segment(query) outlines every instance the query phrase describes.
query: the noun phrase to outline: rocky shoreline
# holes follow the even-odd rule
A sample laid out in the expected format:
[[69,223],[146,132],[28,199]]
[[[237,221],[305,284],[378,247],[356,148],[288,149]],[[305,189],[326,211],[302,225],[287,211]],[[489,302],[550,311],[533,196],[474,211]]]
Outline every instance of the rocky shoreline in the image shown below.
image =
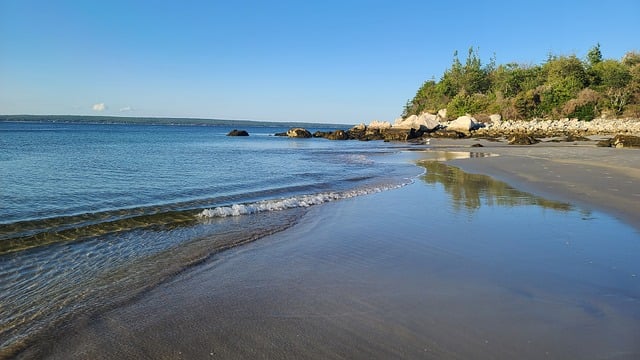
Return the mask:
[[369,125],[359,124],[347,130],[338,130],[331,132],[318,132],[311,134],[304,129],[292,129],[285,133],[275,135],[294,137],[309,137],[324,138],[332,140],[353,140],[368,141],[372,140],[393,141],[409,141],[418,142],[425,141],[430,138],[487,138],[499,140],[504,138],[509,144],[528,145],[538,143],[539,139],[550,138],[560,138],[565,141],[586,141],[588,136],[611,136],[612,138],[601,141],[598,146],[627,147],[640,147],[640,119],[608,119],[598,118],[591,121],[580,121],[576,119],[543,120],[539,119],[515,121],[511,120],[503,121],[500,115],[479,115],[474,117],[467,115],[451,120],[447,119],[446,111],[441,111],[437,114],[424,113],[419,116],[413,115],[406,118],[398,118],[394,124],[387,122],[373,121]]

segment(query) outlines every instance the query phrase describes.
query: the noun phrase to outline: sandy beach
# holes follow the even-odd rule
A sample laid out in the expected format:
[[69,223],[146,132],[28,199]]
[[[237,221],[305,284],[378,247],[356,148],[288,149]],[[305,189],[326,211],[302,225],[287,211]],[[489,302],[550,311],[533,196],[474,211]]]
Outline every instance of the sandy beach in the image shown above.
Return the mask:
[[[118,358],[179,359],[230,358],[317,359],[400,358],[453,359],[601,359],[632,359],[640,357],[640,267],[636,259],[639,249],[640,152],[630,150],[603,149],[588,145],[544,144],[528,147],[512,147],[482,140],[483,148],[468,147],[479,140],[433,140],[429,151],[404,153],[399,161],[420,161],[443,157],[465,173],[445,166],[441,175],[427,166],[427,174],[403,188],[312,207],[294,227],[251,243],[222,253],[123,306],[67,325],[61,332],[49,335],[21,356],[60,359],[81,358],[104,359]],[[494,157],[476,156],[460,160],[446,151],[499,154]],[[465,183],[463,191],[453,185]]]
[[[600,148],[595,146],[596,140],[585,142],[565,143],[555,143],[548,140],[531,146],[512,146],[505,143],[474,139],[453,140],[441,139],[432,140],[433,149],[445,151],[472,151],[478,153],[497,154],[497,157],[476,158],[472,161],[460,160],[453,160],[448,163],[472,173],[485,174],[513,185],[519,189],[551,199],[568,202],[608,212],[640,230],[640,153],[635,149]],[[480,144],[484,147],[468,148],[474,144]]]

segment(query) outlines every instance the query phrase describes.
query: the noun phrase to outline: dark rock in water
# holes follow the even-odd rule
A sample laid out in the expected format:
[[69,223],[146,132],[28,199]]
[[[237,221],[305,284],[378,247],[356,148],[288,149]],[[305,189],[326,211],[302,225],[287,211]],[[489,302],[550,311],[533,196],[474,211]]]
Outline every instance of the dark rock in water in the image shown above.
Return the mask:
[[347,140],[352,139],[349,132],[348,131],[340,130],[335,130],[337,131],[330,132],[316,131],[313,135],[313,137],[326,138],[324,139],[335,140]]
[[280,133],[275,133],[274,136],[285,137],[287,136],[287,133],[285,132],[278,132]]
[[483,145],[479,143],[474,143],[476,144],[471,145],[471,147],[484,147]]
[[451,130],[441,129],[431,133],[430,136],[436,138],[449,138],[454,139],[465,138],[467,135],[461,132],[453,130]]
[[312,136],[315,138],[328,138],[328,136],[332,133],[330,132],[320,131],[316,131]]
[[508,143],[510,145],[532,145],[540,142],[536,139],[526,134],[516,134],[509,138]]
[[596,146],[601,147],[612,147],[612,138],[608,138],[610,139],[606,139],[599,141],[596,145]]
[[249,136],[249,134],[248,132],[244,130],[239,130],[235,129],[233,130],[226,135],[229,136]]
[[324,137],[330,140],[348,140],[350,137],[348,133],[343,130],[338,130],[329,133]]
[[297,138],[311,138],[312,134],[307,130],[303,128],[293,128],[288,130],[286,134],[288,137]]

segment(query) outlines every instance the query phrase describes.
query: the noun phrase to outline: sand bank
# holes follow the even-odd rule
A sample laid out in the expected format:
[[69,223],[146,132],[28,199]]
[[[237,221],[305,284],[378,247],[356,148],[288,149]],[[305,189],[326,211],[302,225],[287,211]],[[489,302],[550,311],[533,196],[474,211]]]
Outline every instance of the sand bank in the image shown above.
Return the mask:
[[[81,358],[103,359],[120,358],[283,358],[354,359],[363,358],[480,359],[533,359],[602,358],[631,359],[640,357],[640,267],[635,256],[640,252],[637,231],[596,210],[587,216],[584,209],[520,192],[487,177],[433,167],[429,173],[404,188],[312,207],[295,227],[218,255],[206,263],[180,275],[125,306],[81,320],[41,341],[38,349],[27,351],[24,355],[58,359]],[[501,151],[501,157],[451,161],[457,166],[472,167],[506,178],[511,176],[524,186],[560,196],[559,185],[546,189],[544,166],[558,172],[565,168],[544,157],[544,149],[510,147]],[[414,152],[412,161],[433,155]],[[550,154],[573,151],[555,148]],[[591,178],[575,185],[591,184]],[[575,161],[584,160],[577,151]]]

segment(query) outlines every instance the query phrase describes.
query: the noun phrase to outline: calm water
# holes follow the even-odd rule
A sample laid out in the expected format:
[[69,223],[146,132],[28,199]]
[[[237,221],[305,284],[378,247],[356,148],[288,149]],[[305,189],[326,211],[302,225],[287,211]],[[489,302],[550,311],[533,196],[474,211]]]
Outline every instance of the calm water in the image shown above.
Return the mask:
[[[0,355],[10,353],[27,342],[33,334],[52,326],[70,314],[124,301],[218,251],[291,226],[308,206],[400,186],[417,172],[408,165],[385,163],[382,154],[398,151],[393,145],[384,143],[333,142],[322,139],[293,139],[271,136],[287,128],[271,127],[243,128],[250,133],[250,137],[226,137],[231,128],[218,126],[99,125],[52,123],[0,123],[0,307]],[[235,216],[250,213],[254,216]]]

